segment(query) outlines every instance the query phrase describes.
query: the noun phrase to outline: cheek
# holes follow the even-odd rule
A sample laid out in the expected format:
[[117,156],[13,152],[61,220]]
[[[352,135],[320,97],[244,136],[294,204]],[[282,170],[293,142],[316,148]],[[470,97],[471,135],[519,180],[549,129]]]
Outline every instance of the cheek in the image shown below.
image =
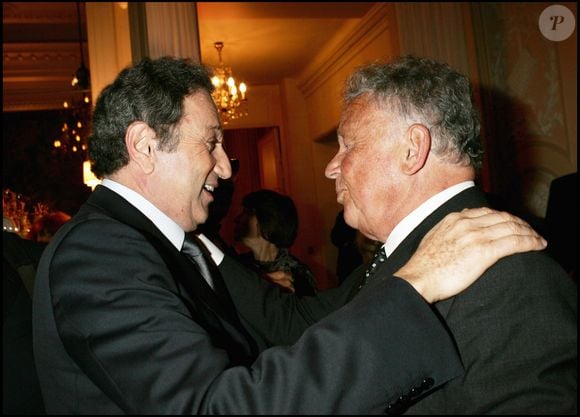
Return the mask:
[[374,173],[373,165],[367,159],[367,158],[361,155],[349,155],[348,157],[344,158],[341,170],[343,180],[347,185],[349,192],[354,199],[363,192],[368,189],[374,178],[373,171]]

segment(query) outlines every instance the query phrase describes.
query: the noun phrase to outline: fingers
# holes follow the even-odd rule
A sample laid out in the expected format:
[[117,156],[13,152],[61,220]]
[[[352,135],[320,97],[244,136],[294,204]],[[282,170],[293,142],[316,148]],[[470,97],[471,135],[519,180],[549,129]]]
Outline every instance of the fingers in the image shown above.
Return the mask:
[[290,292],[294,293],[295,291],[293,284],[294,279],[290,273],[285,271],[276,271],[265,274],[265,278],[271,282],[281,287]]
[[486,250],[490,251],[492,259],[497,259],[517,253],[532,251],[542,250],[546,248],[547,244],[546,240],[536,234],[501,233],[488,242]]
[[425,235],[416,251],[407,264],[397,271],[396,275],[408,281],[430,302],[447,298],[464,290],[501,258],[517,253],[545,249],[547,242],[530,225],[521,219],[508,213],[485,208],[477,208],[449,214]]
[[515,239],[516,243],[513,248],[526,248],[520,251],[533,250],[539,250],[544,249],[547,244],[544,238],[537,233],[529,224],[520,218],[509,213],[488,209],[470,209],[469,212],[465,210],[460,213],[460,218],[456,221],[465,223],[461,230],[470,231],[475,231],[479,229],[481,235],[473,235],[482,240],[488,239],[491,240],[514,236],[524,238],[528,237],[531,239]]
[[478,208],[467,208],[463,209],[460,213],[461,215],[472,218],[475,217],[479,217],[483,215],[488,214],[494,211],[490,208],[486,207],[480,207]]
[[458,219],[472,219],[477,226],[484,227],[499,223],[505,222],[510,223],[515,223],[521,225],[525,225],[531,228],[528,223],[523,220],[522,219],[507,212],[494,210],[486,207],[481,207],[479,208],[465,209],[458,213],[455,213]]
[[[474,232],[479,232],[471,236],[482,240],[485,239],[498,239],[510,235],[514,235],[533,238],[534,244],[531,246],[535,249],[543,249],[547,243],[529,224],[520,218],[507,212],[498,211],[487,208],[478,208],[474,209],[466,209],[457,213],[451,213],[435,227],[439,230],[445,230],[458,236],[465,235]],[[536,246],[536,243],[540,243],[540,247]]]
[[276,271],[268,273],[267,274],[271,280],[276,282],[281,281],[288,281],[291,283],[294,281],[293,277],[290,273],[285,271],[279,270],[280,271]]

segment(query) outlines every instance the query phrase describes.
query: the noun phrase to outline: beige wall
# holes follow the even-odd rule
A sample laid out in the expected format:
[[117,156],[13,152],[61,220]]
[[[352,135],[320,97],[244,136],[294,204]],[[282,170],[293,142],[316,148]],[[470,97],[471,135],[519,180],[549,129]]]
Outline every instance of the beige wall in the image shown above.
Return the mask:
[[[549,187],[552,179],[577,170],[577,28],[569,39],[559,42],[550,41],[543,36],[538,27],[539,17],[543,10],[554,3],[473,3],[471,7],[482,92],[484,120],[487,127],[485,139],[488,146],[492,190],[513,207],[540,218],[545,216]],[[562,3],[575,14],[576,3]]]
[[290,193],[297,204],[301,221],[299,236],[293,250],[314,269],[320,286],[324,288],[335,285],[336,249],[330,241],[331,230],[337,214],[341,207],[336,201],[334,182],[324,177],[325,167],[338,149],[335,132],[340,116],[340,93],[346,77],[358,66],[379,59],[388,59],[398,54],[398,36],[393,4],[377,4],[358,24],[347,27],[322,50],[298,80],[285,80],[283,88],[283,107],[286,113],[285,124],[287,143],[282,145],[286,153]]

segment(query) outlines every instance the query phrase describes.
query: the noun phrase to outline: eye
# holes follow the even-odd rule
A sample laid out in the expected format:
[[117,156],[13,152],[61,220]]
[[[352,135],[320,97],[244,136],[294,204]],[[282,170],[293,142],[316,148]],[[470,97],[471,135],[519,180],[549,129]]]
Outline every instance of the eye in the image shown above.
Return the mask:
[[212,138],[206,141],[206,145],[208,149],[208,150],[211,154],[215,149],[218,142],[216,138]]
[[344,138],[339,136],[339,153],[342,152],[349,152],[353,147],[353,143],[349,141],[347,142]]

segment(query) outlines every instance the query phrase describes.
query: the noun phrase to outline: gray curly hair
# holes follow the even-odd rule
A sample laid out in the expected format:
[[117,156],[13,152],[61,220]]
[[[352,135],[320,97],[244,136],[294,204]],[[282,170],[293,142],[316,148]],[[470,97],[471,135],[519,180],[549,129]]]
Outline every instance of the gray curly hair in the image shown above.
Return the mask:
[[433,139],[432,150],[437,156],[451,163],[465,166],[470,165],[477,169],[481,167],[483,156],[483,149],[480,139],[480,126],[478,114],[471,101],[471,91],[468,79],[447,65],[429,59],[405,56],[388,63],[375,63],[360,68],[351,75],[346,82],[343,94],[343,99],[346,106],[361,94],[369,94],[379,105],[391,110],[396,110],[403,117],[414,123],[420,123],[428,127]]

